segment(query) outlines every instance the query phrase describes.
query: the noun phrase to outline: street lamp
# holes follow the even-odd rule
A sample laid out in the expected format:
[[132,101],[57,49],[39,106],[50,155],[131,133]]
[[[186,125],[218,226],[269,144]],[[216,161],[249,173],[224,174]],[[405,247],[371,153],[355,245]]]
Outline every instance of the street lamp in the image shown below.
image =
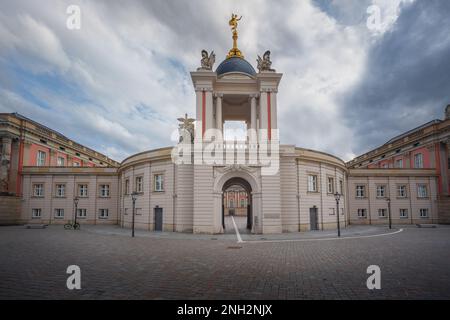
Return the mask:
[[337,192],[334,194],[335,198],[337,207],[337,221],[338,233],[338,237],[340,237],[340,228],[339,211],[339,203],[341,195]]
[[134,237],[135,231],[135,204],[137,197],[138,193],[135,191],[131,193],[132,201],[132,237]]
[[388,215],[389,225],[389,229],[392,229],[391,211],[391,200],[392,199],[388,198],[386,200],[388,204]]
[[76,196],[74,199],[75,211],[74,228],[74,230],[77,223],[77,208],[79,200],[80,199]]

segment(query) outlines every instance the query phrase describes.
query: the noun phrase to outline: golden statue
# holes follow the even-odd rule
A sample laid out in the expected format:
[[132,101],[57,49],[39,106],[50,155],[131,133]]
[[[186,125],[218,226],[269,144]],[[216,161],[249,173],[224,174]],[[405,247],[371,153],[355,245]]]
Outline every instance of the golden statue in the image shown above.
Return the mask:
[[229,25],[231,26],[231,30],[233,35],[233,47],[229,52],[227,56],[227,59],[234,57],[244,58],[241,51],[238,49],[237,44],[238,34],[237,29],[238,23],[242,18],[242,16],[238,18],[238,15],[232,13],[231,19],[229,21]]

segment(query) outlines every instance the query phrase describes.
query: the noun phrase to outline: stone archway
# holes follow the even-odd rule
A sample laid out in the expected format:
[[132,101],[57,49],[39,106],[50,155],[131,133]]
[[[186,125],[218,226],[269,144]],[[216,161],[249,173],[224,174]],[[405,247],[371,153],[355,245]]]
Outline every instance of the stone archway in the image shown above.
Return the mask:
[[[223,195],[231,188],[236,187],[240,187],[239,191],[237,195],[238,199],[235,208],[243,209],[240,205],[240,199],[242,192],[241,190],[244,190],[246,194],[246,204],[244,209],[245,213],[246,220],[242,222],[241,210],[240,210],[228,209],[229,211],[233,210],[233,217],[236,213],[236,218],[232,218],[234,222],[235,219],[236,223],[240,232],[244,231],[238,227],[242,225],[236,221],[245,223],[245,229],[252,230],[253,221],[252,214],[252,190],[251,186],[248,181],[240,177],[233,177],[225,182],[222,188]],[[228,213],[223,210],[226,206],[224,205],[225,201],[223,196],[222,207],[222,225],[226,232],[226,225],[225,220]]]
[[250,224],[252,233],[262,233],[262,220],[260,215],[261,201],[261,191],[260,184],[257,178],[258,173],[258,169],[249,168],[241,166],[237,167],[232,166],[226,168],[218,169],[214,184],[214,228],[217,233],[224,233],[223,222],[223,192],[226,187],[235,184],[241,185],[243,187],[249,192],[249,198],[251,198],[251,210],[249,214],[251,218]]

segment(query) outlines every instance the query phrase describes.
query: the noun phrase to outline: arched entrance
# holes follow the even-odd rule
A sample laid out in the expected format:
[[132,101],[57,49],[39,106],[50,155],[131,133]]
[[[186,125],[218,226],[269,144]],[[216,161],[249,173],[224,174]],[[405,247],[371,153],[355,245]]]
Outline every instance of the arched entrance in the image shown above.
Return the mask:
[[249,232],[251,231],[253,226],[252,205],[252,187],[248,181],[240,177],[233,177],[225,182],[222,188],[222,226],[225,233],[235,232],[234,225],[238,228],[240,233]]

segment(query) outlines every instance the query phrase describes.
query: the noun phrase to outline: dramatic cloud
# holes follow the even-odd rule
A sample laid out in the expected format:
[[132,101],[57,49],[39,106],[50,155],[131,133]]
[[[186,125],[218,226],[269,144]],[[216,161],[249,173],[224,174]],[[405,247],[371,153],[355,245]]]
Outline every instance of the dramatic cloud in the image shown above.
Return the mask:
[[[19,0],[3,1],[0,17],[0,112],[18,112],[50,127],[81,143],[105,153],[118,161],[138,151],[172,145],[171,134],[177,127],[176,118],[185,113],[195,114],[195,97],[189,73],[198,67],[201,49],[215,50],[218,64],[225,56],[231,45],[228,21],[231,12],[242,14],[239,45],[248,61],[254,65],[256,56],[269,48],[272,52],[273,66],[284,75],[279,92],[279,124],[282,142],[332,153],[347,160],[401,132],[439,116],[448,99],[449,69],[444,57],[449,54],[449,24],[445,16],[449,11],[449,1],[378,0],[327,0],[265,2],[259,1],[143,1],[58,1],[34,2]],[[81,30],[69,30],[66,26],[66,9],[71,3],[81,7]],[[368,8],[374,5],[380,10],[380,26],[375,30],[367,27]]]

